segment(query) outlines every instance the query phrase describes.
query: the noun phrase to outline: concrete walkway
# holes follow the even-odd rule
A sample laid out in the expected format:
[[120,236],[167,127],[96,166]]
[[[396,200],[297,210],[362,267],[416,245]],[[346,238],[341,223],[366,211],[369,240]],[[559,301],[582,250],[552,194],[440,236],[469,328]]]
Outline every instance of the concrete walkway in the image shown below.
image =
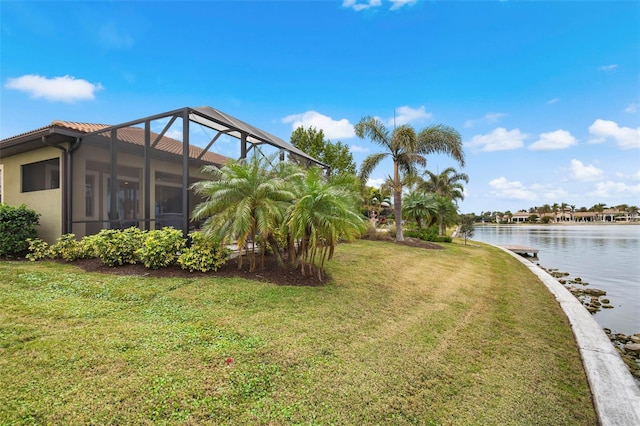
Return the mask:
[[613,425],[627,426],[640,425],[640,388],[629,371],[611,342],[601,327],[575,296],[570,293],[563,285],[541,268],[528,260],[502,247],[497,247],[513,256],[530,269],[545,285],[554,296],[564,311],[571,325],[576,342],[580,352],[596,410],[601,426]]

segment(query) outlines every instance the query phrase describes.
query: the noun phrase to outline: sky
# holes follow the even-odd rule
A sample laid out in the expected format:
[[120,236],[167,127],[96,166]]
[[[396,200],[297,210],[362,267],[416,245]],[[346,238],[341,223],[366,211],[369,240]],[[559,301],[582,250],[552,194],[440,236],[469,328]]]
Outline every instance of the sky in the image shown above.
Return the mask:
[[[349,145],[358,168],[366,156],[385,151],[381,146],[355,136],[354,125],[367,115],[382,120],[389,130],[406,123],[419,130],[439,123],[453,127],[461,134],[466,158],[464,169],[445,155],[429,155],[426,169],[437,173],[450,166],[470,177],[460,212],[515,211],[557,202],[588,208],[598,203],[640,205],[640,1],[425,1],[421,0],[213,1],[125,1],[44,2],[0,0],[0,140],[47,125],[54,120],[117,124],[184,107],[212,106],[288,141],[294,129],[299,126],[321,128],[328,140]],[[393,170],[388,160],[373,171],[368,184],[378,187]],[[215,143],[212,151],[237,158],[238,144]]]

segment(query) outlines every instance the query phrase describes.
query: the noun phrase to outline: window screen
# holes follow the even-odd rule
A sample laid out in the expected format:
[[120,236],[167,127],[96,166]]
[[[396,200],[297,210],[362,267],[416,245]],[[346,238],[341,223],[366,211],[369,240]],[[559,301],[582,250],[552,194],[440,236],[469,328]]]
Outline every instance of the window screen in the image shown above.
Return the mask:
[[60,187],[60,181],[59,158],[49,160],[21,165],[22,173],[22,192],[29,192],[50,189],[56,189]]

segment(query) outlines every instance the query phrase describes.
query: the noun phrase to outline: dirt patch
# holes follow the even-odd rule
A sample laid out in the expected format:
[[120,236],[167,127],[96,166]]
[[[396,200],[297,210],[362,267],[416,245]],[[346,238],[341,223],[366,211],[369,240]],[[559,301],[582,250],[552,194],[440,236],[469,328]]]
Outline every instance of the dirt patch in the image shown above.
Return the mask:
[[[255,271],[250,272],[248,261],[244,259],[242,268],[238,268],[238,259],[231,259],[217,271],[203,272],[191,272],[182,269],[177,265],[154,270],[147,268],[142,264],[125,265],[116,267],[104,266],[99,259],[81,259],[70,263],[87,272],[93,272],[118,275],[127,275],[151,277],[192,278],[218,277],[223,278],[237,277],[257,281],[273,283],[278,285],[301,286],[319,286],[324,284],[332,278],[326,277],[321,281],[316,274],[310,275],[303,275],[299,269],[294,270],[278,267],[273,256],[265,256],[264,266],[260,265],[259,260]],[[412,247],[427,249],[442,249],[443,247],[433,243],[406,237],[405,241],[396,243]]]

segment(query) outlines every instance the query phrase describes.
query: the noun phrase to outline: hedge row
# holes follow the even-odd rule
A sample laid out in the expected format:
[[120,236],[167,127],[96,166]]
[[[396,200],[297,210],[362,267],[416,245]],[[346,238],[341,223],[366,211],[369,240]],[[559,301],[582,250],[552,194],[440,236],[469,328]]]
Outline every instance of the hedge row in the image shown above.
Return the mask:
[[62,259],[69,261],[85,258],[99,258],[103,264],[112,267],[128,264],[143,263],[147,268],[154,269],[179,264],[181,268],[191,271],[215,271],[225,264],[229,258],[230,251],[221,245],[220,241],[214,240],[199,232],[190,233],[188,240],[183,238],[181,232],[171,227],[166,227],[160,230],[145,231],[132,227],[124,230],[103,229],[98,234],[85,237],[78,241],[74,234],[66,234],[57,239],[56,244],[50,245],[38,238],[27,238],[29,253],[25,256],[32,261],[43,259]]

